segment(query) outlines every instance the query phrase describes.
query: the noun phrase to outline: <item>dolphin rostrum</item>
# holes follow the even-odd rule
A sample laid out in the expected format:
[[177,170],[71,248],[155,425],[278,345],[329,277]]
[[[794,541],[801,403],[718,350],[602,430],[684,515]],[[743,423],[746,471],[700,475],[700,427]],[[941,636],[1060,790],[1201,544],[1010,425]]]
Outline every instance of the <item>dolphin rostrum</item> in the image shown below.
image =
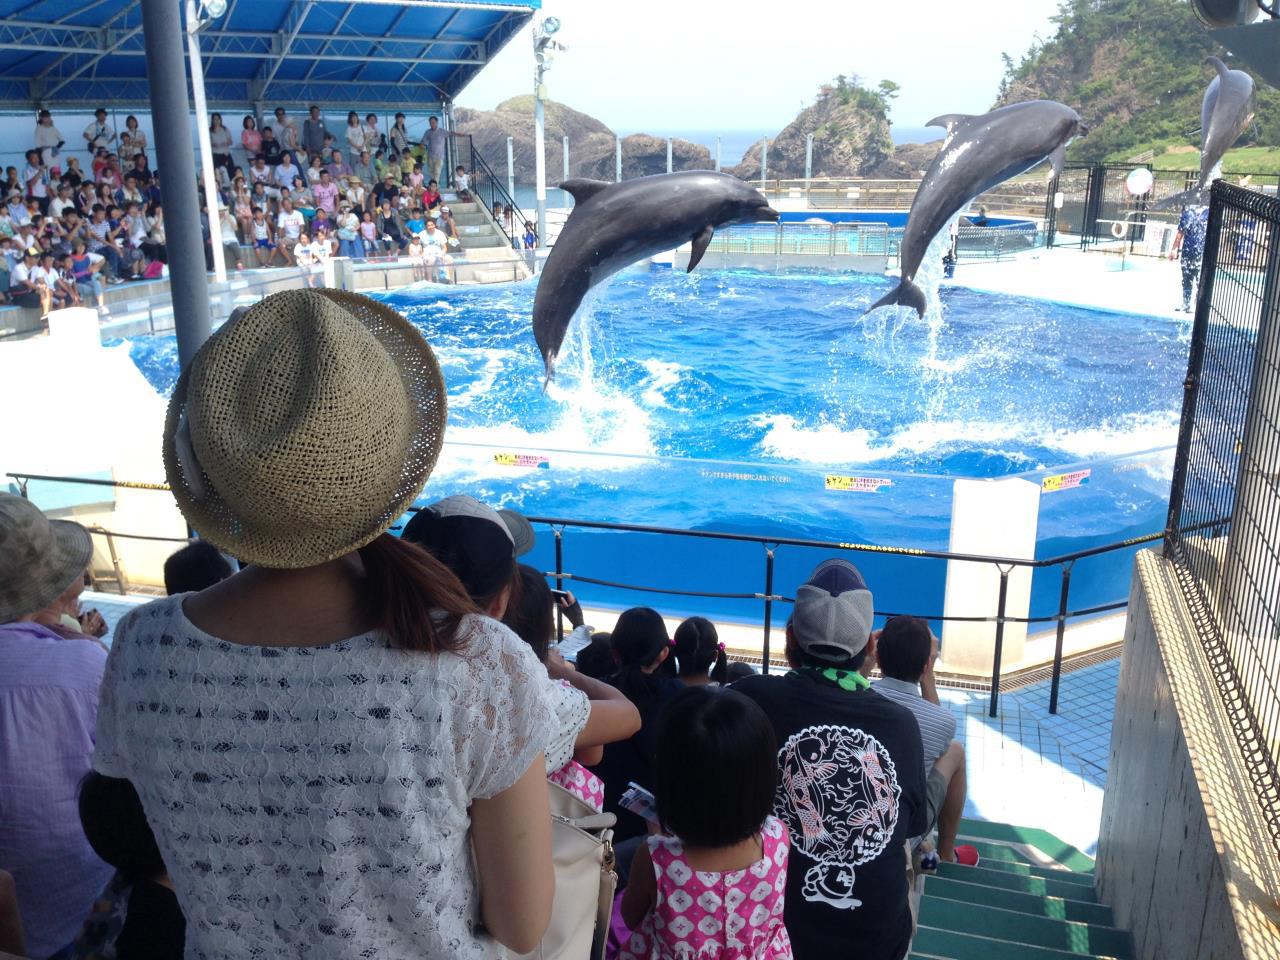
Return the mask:
[[930,242],[951,218],[981,193],[1051,157],[1055,174],[1061,171],[1067,142],[1085,129],[1080,117],[1070,108],[1054,101],[1038,100],[1004,106],[981,116],[950,114],[931,119],[929,126],[947,127],[947,140],[928,168],[913,201],[900,249],[901,284],[866,311],[892,304],[911,306],[923,317],[926,307],[925,293],[913,282]]
[[706,251],[716,227],[728,224],[777,221],[778,215],[760,192],[731,175],[708,171],[689,171],[649,176],[616,184],[588,179],[571,179],[558,186],[573,196],[576,203],[548,256],[540,277],[533,308],[533,333],[544,361],[547,381],[553,377],[554,363],[574,313],[591,287],[636,261],[691,241],[693,245],[688,268],[691,272]]
[[1201,127],[1202,141],[1199,180],[1195,188],[1166,198],[1155,206],[1161,208],[1202,199],[1215,169],[1227,152],[1251,122],[1254,115],[1254,82],[1248,73],[1228,68],[1218,57],[1208,56],[1204,62],[1215,69],[1216,74],[1207,87],[1202,102]]

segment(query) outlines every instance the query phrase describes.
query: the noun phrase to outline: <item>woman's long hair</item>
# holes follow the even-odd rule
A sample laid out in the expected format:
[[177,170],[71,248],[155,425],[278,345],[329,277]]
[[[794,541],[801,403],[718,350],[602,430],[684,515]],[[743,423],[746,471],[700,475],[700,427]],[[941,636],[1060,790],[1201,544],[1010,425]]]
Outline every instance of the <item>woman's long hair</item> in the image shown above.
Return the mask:
[[460,650],[465,644],[457,632],[463,615],[478,612],[458,578],[446,566],[419,547],[385,532],[358,551],[365,570],[365,598],[369,615],[376,625],[390,636],[394,647],[431,653]]

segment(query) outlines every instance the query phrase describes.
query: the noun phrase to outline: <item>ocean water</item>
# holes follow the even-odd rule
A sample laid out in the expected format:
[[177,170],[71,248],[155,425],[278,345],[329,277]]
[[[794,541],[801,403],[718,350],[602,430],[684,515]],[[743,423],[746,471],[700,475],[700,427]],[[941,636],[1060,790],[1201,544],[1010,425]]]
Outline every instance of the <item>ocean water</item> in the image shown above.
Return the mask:
[[[546,386],[530,327],[535,281],[500,286],[451,288],[422,283],[384,297],[420,328],[439,357],[448,386],[450,416],[445,448],[424,500],[462,491],[533,515],[946,550],[953,479],[1019,476],[1038,484],[1046,476],[1088,469],[1083,484],[1042,497],[1038,556],[1048,556],[1160,529],[1166,507],[1187,347],[1185,328],[1174,322],[944,287],[926,321],[884,310],[862,315],[894,280],[864,275],[768,274],[749,271],[648,272],[635,268],[598,287],[571,325],[553,381]],[[565,569],[599,579],[729,594],[762,590],[764,548],[570,530],[564,535]],[[856,561],[882,582],[877,606],[884,611],[941,612],[942,563],[862,555]],[[1129,553],[1080,563],[1073,578],[1073,609],[1124,598]],[[158,391],[170,392],[178,369],[171,337],[134,340],[131,355]],[[778,550],[778,583],[786,594],[822,554],[790,547]],[[759,600],[680,600],[680,607],[722,616],[758,617]],[[620,590],[582,586],[589,601],[625,605],[659,599]],[[1038,575],[1034,598],[1041,614],[1056,610],[1057,574]],[[546,570],[554,563],[545,533],[534,560]]]

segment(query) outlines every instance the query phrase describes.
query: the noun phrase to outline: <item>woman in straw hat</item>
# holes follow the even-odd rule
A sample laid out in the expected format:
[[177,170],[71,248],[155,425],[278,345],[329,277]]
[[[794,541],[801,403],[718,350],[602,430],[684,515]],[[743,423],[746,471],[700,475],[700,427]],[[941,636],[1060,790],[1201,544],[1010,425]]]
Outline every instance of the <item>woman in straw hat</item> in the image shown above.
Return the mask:
[[479,614],[454,575],[420,549],[386,533],[417,496],[437,459],[445,422],[445,389],[435,357],[418,332],[392,309],[357,294],[320,290],[279,293],[234,317],[202,347],[174,388],[165,430],[164,459],[169,483],[188,522],[208,541],[251,566],[201,593],[179,595],[139,608],[118,625],[103,685],[94,767],[103,774],[132,780],[143,802],[187,920],[188,955],[331,958],[492,957],[535,946],[549,921],[553,885],[549,818],[541,751],[552,717],[532,651],[504,627]]
[[47,519],[37,507],[22,497],[0,492],[0,846],[0,869],[12,872],[30,957],[46,957],[72,943],[97,896],[111,878],[112,870],[92,852],[80,827],[76,801],[77,783],[89,771],[100,685],[107,654],[96,640],[65,632],[60,619],[79,594],[93,549],[88,532],[77,523]]

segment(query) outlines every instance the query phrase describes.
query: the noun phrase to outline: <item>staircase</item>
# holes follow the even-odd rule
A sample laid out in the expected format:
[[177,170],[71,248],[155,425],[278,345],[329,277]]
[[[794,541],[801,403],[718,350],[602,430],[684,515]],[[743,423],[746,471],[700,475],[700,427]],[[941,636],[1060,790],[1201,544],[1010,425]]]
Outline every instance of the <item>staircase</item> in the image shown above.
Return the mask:
[[1091,858],[1043,830],[1015,827],[999,823],[963,820],[958,842],[975,845],[980,853],[979,867],[968,867],[945,863],[925,880],[917,930],[909,957],[921,960],[1077,960],[1084,958],[1131,960],[1133,953],[1129,932],[1116,928],[1110,908],[1097,902]]
[[489,212],[476,202],[461,202],[453,194],[445,194],[445,203],[449,206],[458,230],[461,251],[456,251],[454,270],[458,284],[505,282],[529,278],[530,272],[523,256],[511,247],[510,242],[494,221]]

